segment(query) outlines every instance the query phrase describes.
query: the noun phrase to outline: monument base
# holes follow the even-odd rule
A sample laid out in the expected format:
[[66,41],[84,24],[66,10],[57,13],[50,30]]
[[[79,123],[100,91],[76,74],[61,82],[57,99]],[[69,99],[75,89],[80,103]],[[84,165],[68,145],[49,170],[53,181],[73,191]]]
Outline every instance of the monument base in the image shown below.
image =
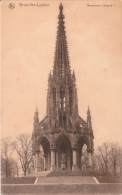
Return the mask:
[[90,171],[88,172],[93,171],[93,166],[91,165],[92,166],[87,166],[87,171]]
[[78,171],[78,167],[75,165],[72,166],[72,171]]

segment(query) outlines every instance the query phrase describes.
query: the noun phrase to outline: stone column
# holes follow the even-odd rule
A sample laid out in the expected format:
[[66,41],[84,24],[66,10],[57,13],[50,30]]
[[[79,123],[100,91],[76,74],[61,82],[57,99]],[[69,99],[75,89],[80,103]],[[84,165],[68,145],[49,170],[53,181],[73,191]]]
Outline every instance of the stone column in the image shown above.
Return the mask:
[[92,155],[91,150],[88,150],[87,153],[88,159],[87,170],[91,171],[92,169],[92,158],[91,153]]
[[35,172],[38,172],[40,168],[39,165],[39,151],[36,151],[35,154],[35,167],[34,165],[35,169]]
[[51,149],[51,170],[55,170],[55,159],[56,161],[55,157],[56,159],[55,153],[55,149]]
[[[82,163],[84,159],[82,155],[81,156],[81,163],[82,167],[81,165],[81,170],[83,170],[83,165],[85,164],[82,164]],[[85,168],[86,170],[87,165],[87,163]]]
[[46,156],[44,154],[44,170],[45,172],[46,164]]
[[88,166],[91,166],[92,165],[91,152],[87,152],[88,158]]
[[77,153],[76,149],[73,149],[73,163],[72,170],[75,171],[77,170]]
[[78,149],[77,154],[77,168],[80,169],[81,169],[81,153]]
[[35,166],[36,168],[35,161],[35,155],[33,155],[34,167],[34,172],[35,170]]
[[70,170],[71,169],[70,164],[70,151],[68,151],[67,154],[67,170]]
[[58,151],[56,149],[56,167],[58,167]]
[[48,171],[50,171],[51,163],[51,156],[49,151],[48,156]]
[[48,152],[45,157],[45,169],[47,172],[48,168]]

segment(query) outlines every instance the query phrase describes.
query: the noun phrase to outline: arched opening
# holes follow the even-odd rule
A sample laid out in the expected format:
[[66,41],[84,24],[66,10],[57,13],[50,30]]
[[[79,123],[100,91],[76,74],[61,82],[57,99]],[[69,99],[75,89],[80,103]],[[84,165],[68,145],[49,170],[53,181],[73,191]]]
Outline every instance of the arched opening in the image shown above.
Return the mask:
[[56,89],[55,86],[52,90],[53,96],[53,108],[57,107],[56,106]]
[[64,111],[63,118],[63,124],[65,130],[66,127],[66,113]]
[[87,164],[87,145],[88,145],[86,137],[81,137],[78,139],[77,148],[77,165],[79,169],[86,170]]
[[70,140],[65,136],[63,135],[59,137],[56,142],[56,164],[57,168],[61,169],[62,170],[68,170],[72,169],[72,152]]
[[72,114],[72,110],[73,98],[73,92],[72,87],[69,87],[69,103],[70,111]]
[[59,126],[62,127],[63,127],[63,123],[62,114],[60,110],[59,117]]
[[39,140],[40,147],[39,154],[39,163],[40,171],[45,171],[50,170],[51,162],[51,155],[50,148],[50,144],[47,138],[45,137],[41,137]]
[[59,116],[59,127],[60,127],[64,129],[66,129],[66,120],[67,120],[65,111],[63,112],[62,113],[60,109]]
[[69,120],[69,126],[71,130],[72,128],[72,124],[70,118]]
[[87,146],[85,143],[82,148],[82,152],[81,161],[81,170],[86,171],[87,167],[88,156],[87,155]]
[[65,74],[64,65],[64,63],[62,61],[60,68],[60,78],[63,79]]
[[63,85],[60,89],[60,108],[63,109],[65,108],[65,91]]

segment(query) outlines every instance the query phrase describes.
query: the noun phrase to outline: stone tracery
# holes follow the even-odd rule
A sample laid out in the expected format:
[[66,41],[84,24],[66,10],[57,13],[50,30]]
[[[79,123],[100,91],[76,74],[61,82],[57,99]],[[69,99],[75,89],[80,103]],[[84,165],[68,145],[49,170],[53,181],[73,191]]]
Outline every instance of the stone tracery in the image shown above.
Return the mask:
[[59,10],[59,17],[58,28],[56,46],[54,65],[53,72],[49,74],[48,84],[47,99],[47,111],[46,116],[40,123],[39,121],[38,112],[37,108],[34,117],[34,127],[32,135],[33,145],[34,167],[35,171],[39,171],[43,169],[39,160],[40,148],[41,144],[44,153],[43,158],[44,165],[43,170],[57,170],[61,169],[72,170],[76,170],[81,169],[82,153],[83,144],[87,144],[88,163],[88,167],[90,167],[92,162],[91,159],[91,155],[93,152],[93,139],[94,139],[92,127],[90,110],[88,107],[87,116],[87,121],[81,118],[78,113],[78,101],[77,94],[75,72],[71,73],[69,62],[69,58],[67,44],[64,22],[63,7],[60,3]]

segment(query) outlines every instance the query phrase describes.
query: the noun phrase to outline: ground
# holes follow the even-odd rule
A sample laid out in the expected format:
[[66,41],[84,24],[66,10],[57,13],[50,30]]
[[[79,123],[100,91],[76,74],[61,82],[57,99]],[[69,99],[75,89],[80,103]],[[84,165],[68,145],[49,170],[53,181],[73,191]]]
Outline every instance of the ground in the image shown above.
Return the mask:
[[[33,195],[40,194],[49,194],[47,195],[56,194],[54,195],[66,194],[64,195],[72,194],[76,195],[77,194],[122,194],[122,187],[121,183],[99,183],[100,179],[99,182],[95,177],[89,176],[62,176],[58,177],[54,176],[55,177],[36,177],[38,178],[33,177],[15,178],[8,180],[8,184],[5,184],[5,180],[6,179],[2,180],[2,184],[1,193],[4,194],[35,194]],[[101,181],[106,179],[108,179],[104,177],[104,178],[105,179],[101,178]],[[17,184],[19,180],[20,184]],[[26,184],[29,182],[30,180],[30,184]],[[14,184],[11,183],[16,183]]]
[[101,183],[122,183],[122,176],[96,176],[97,180]]
[[34,184],[34,183],[36,179],[36,177],[17,177],[13,178],[3,178],[1,181],[2,184]]

